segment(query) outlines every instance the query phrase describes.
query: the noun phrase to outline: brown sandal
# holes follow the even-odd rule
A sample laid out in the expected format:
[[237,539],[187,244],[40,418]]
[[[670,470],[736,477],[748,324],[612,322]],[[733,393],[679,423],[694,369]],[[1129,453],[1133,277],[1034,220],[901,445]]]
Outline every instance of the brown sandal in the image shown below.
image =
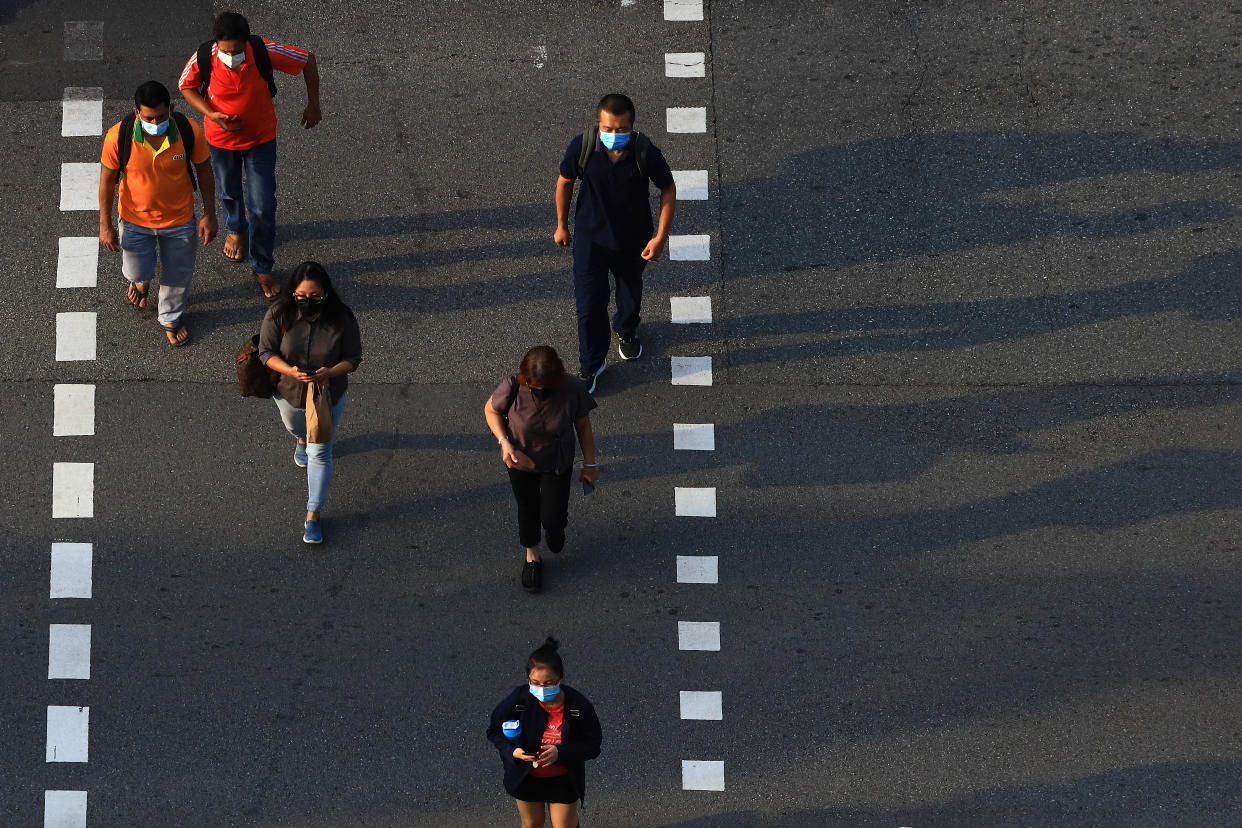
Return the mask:
[[[246,254],[245,247],[245,243],[240,234],[226,233],[226,237],[222,247],[222,252],[225,258],[231,261],[241,263],[244,259]],[[234,241],[234,255],[229,255],[229,247],[230,240]]]
[[277,299],[281,292],[281,284],[271,273],[262,274],[253,270],[255,280],[261,288],[265,297],[270,301]]

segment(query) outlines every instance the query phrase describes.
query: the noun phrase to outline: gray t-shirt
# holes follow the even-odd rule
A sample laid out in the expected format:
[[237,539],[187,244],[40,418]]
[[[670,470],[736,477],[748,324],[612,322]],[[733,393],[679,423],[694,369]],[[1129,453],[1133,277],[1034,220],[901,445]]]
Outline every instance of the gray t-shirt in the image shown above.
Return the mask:
[[575,423],[597,407],[582,380],[566,373],[563,384],[543,400],[537,400],[531,389],[517,383],[515,377],[509,377],[498,385],[490,399],[492,409],[508,417],[508,433],[518,459],[517,470],[538,472],[562,472],[572,467],[575,455],[576,438]]

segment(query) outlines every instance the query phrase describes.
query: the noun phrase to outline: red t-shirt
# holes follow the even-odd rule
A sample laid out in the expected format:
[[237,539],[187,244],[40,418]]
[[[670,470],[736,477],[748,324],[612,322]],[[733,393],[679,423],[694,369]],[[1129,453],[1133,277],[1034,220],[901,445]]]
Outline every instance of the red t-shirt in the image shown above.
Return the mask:
[[[245,61],[235,70],[221,63],[214,42],[211,50],[213,63],[206,99],[216,111],[241,117],[241,129],[226,130],[211,119],[205,119],[204,130],[209,145],[224,149],[245,150],[275,139],[277,123],[273,101],[267,84],[256,68],[252,48],[247,41]],[[301,74],[309,59],[310,51],[264,38],[273,70],[292,75]],[[196,54],[189,59],[180,77],[178,88],[197,90],[202,80]]]
[[[540,706],[548,713],[548,719],[540,745],[560,745],[562,741],[562,728],[564,713],[564,703],[554,708],[549,707],[540,702]],[[554,764],[550,765],[542,765],[531,770],[531,775],[542,778],[566,775],[569,771],[565,766]]]

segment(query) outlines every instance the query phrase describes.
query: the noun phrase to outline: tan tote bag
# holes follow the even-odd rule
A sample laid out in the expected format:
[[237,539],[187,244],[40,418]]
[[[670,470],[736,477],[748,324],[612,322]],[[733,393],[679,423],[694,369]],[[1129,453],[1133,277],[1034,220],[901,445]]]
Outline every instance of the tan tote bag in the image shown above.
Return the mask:
[[307,441],[311,443],[326,443],[331,442],[334,427],[328,389],[325,383],[312,382],[308,384],[305,411]]

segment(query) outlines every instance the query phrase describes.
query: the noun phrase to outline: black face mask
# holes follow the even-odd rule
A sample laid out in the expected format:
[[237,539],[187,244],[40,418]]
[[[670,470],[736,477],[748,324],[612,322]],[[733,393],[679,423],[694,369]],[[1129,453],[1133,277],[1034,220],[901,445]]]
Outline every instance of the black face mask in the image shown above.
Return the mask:
[[546,401],[553,393],[551,389],[537,389],[531,388],[531,393],[536,400],[542,401]]
[[294,301],[301,312],[313,314],[319,312],[325,300],[322,298],[315,299],[299,297],[294,297]]

